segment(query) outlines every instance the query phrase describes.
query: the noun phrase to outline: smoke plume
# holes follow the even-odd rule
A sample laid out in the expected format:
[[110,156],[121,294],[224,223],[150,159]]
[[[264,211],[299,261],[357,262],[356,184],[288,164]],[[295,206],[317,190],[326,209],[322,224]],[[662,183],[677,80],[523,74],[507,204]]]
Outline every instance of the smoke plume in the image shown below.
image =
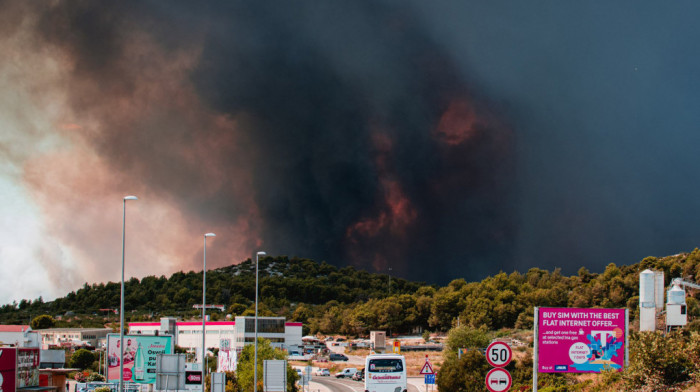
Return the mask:
[[[201,269],[201,236],[210,230],[217,233],[208,250],[209,268],[242,261],[256,250],[323,260],[440,284],[457,277],[475,277],[502,267],[512,248],[514,233],[511,193],[514,174],[514,137],[496,105],[470,85],[443,49],[427,33],[411,9],[378,2],[275,4],[236,2],[194,4],[186,2],[131,2],[105,3],[60,2],[13,5],[14,22],[7,42],[22,42],[12,50],[40,52],[52,61],[52,76],[30,89],[32,103],[48,119],[51,133],[61,141],[51,148],[14,160],[22,169],[23,179],[44,217],[45,229],[76,261],[77,280],[117,280],[119,267],[122,196],[137,194],[141,200],[127,203],[127,275],[166,274],[181,269]],[[44,92],[56,92],[60,100],[41,100]],[[34,73],[26,70],[21,76],[30,79]],[[29,89],[22,79],[14,86]]]

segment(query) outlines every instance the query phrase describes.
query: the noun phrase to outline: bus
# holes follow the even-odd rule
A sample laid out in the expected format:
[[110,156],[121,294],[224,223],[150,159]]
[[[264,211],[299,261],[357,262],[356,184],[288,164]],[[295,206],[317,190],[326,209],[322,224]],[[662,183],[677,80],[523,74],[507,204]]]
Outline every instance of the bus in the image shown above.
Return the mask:
[[407,392],[407,379],[406,362],[404,356],[395,354],[373,354],[366,357],[365,366],[365,392]]

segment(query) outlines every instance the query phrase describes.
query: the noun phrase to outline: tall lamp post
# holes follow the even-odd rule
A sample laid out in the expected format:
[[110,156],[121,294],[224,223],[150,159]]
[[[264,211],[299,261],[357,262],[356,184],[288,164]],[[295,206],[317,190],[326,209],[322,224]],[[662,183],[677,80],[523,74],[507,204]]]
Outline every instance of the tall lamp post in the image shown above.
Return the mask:
[[257,392],[257,360],[258,328],[258,274],[259,256],[266,256],[266,253],[262,251],[256,253],[256,270],[255,301],[255,317],[254,324],[255,322],[254,333],[254,377],[253,392]]
[[122,243],[121,287],[120,304],[120,361],[119,384],[119,391],[123,392],[124,388],[123,382],[124,350],[124,281],[125,259],[125,208],[127,200],[138,200],[137,196],[127,196],[123,198],[123,220]]
[[203,288],[202,311],[202,363],[203,367],[202,372],[202,392],[205,392],[206,364],[206,356],[205,333],[206,309],[206,243],[207,237],[213,237],[217,236],[213,233],[206,233],[204,236],[203,268]]

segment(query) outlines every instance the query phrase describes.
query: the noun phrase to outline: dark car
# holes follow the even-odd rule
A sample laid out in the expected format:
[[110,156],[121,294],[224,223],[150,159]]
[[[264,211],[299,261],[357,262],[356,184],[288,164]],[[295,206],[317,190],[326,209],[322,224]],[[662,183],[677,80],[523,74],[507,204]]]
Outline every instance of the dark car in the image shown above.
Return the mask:
[[329,356],[329,360],[332,361],[348,361],[348,357],[343,354],[333,353],[332,352]]

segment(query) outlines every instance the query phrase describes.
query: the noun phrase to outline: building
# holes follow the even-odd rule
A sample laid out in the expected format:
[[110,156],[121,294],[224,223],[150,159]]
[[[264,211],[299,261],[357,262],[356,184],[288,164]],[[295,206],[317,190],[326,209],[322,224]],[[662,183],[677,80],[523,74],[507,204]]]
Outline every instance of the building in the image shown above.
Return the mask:
[[[240,353],[245,345],[254,343],[255,327],[254,317],[235,317],[234,321],[206,321],[206,331],[205,344],[207,348],[218,348],[222,350],[230,349]],[[173,318],[162,318],[160,323],[156,322],[135,322],[129,323],[129,334],[172,334],[174,338],[174,343],[180,347],[194,349],[197,354],[201,353],[202,336],[202,321],[182,321],[178,322]],[[287,350],[291,347],[298,347],[302,345],[302,323],[292,322],[287,322],[284,317],[258,317],[258,337],[268,339],[274,347]]]
[[[302,323],[289,322],[283,317],[258,317],[258,337],[268,339],[273,347],[279,348],[287,350],[291,347],[298,347],[302,346]],[[245,345],[254,343],[255,329],[255,317],[247,317],[239,316],[235,318],[235,340],[232,340],[232,346],[237,352],[241,352]]]
[[86,346],[97,347],[106,340],[107,334],[114,332],[109,328],[50,328],[36,331],[41,335],[41,344],[44,349],[54,346]]
[[28,348],[40,348],[40,336],[37,332],[33,331],[29,325],[0,325],[0,345],[5,345]]

